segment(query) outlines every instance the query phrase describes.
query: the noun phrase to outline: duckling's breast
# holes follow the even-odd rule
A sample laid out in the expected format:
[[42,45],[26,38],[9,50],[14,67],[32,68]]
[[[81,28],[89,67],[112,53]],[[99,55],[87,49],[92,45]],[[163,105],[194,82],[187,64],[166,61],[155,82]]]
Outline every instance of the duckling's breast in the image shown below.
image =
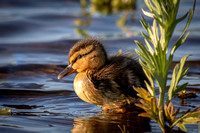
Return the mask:
[[74,89],[79,98],[83,99],[82,100],[92,104],[102,105],[103,103],[103,96],[102,96],[100,91],[94,87],[94,85],[88,77],[86,72],[82,72],[77,74],[74,80]]

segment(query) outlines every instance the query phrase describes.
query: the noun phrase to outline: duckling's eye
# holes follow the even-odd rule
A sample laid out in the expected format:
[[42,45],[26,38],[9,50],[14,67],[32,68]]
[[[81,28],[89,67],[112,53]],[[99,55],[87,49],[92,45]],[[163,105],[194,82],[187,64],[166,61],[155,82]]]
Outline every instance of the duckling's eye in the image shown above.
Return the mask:
[[83,55],[79,55],[75,58],[77,59],[80,59]]
[[83,57],[83,55],[78,55],[74,61],[72,61],[72,65],[73,64],[79,59]]

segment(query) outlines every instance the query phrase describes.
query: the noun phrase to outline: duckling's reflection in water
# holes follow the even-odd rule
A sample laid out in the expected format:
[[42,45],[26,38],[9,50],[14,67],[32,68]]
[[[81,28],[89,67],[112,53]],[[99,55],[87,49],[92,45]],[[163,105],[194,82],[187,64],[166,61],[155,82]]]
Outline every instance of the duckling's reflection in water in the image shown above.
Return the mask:
[[136,133],[147,132],[151,131],[150,124],[149,125],[150,119],[148,118],[140,117],[138,116],[138,112],[128,112],[126,113],[120,114],[108,113],[94,116],[90,118],[81,119],[81,118],[74,119],[74,126],[72,130],[71,129],[72,133],[112,133],[110,132],[119,133]]

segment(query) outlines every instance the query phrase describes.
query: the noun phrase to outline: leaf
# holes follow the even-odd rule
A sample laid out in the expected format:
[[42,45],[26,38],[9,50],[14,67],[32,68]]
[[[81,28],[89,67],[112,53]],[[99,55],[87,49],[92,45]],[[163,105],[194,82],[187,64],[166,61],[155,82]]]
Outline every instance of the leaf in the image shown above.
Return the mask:
[[189,55],[184,56],[181,60],[180,63],[176,64],[176,65],[173,71],[171,83],[168,93],[167,105],[169,102],[176,93],[182,90],[186,87],[187,83],[184,84],[179,87],[177,87],[177,86],[179,82],[183,77],[184,76],[185,76],[189,68],[187,68],[183,70],[183,69],[185,62]]
[[140,113],[139,116],[144,117],[150,118],[153,119],[155,118],[153,117],[147,113]]
[[175,110],[174,111],[174,107],[172,103],[170,102],[167,107],[166,103],[165,106],[165,110],[164,108],[165,116],[165,117],[168,122],[170,126],[175,120],[176,115],[179,113],[179,109]]
[[158,112],[158,106],[156,102],[156,99],[155,98],[151,98],[147,100],[145,100],[141,99],[140,102],[142,104],[134,104],[137,106],[143,109],[143,111],[144,109],[146,113],[142,113],[138,115],[140,116],[145,117],[148,117],[155,120],[156,121],[160,120],[159,119]]
[[186,83],[182,84],[183,85],[176,87],[178,88],[174,91],[174,95],[179,92],[185,89],[185,88],[188,84],[189,83]]
[[135,49],[135,52],[140,56],[143,61],[148,62],[149,62],[149,59],[141,52],[137,49]]
[[[184,43],[186,39],[189,34],[189,31],[183,39],[184,34],[185,36],[186,31],[188,28],[193,16],[195,8],[196,2],[196,0],[195,0],[193,6],[193,10],[190,10],[189,12],[189,16],[187,22],[181,35],[174,45],[171,51],[170,56],[173,55],[173,54],[178,47],[183,43]],[[188,14],[188,12],[180,18],[176,20],[176,24],[185,19]]]
[[145,81],[145,83],[149,93],[151,94],[151,96],[155,97],[155,92],[153,87],[151,86]]
[[151,99],[151,95],[150,94],[146,89],[142,88],[137,88],[133,87],[134,89],[138,94],[137,95],[141,98],[145,100],[150,101]]
[[160,18],[155,14],[154,13],[154,18],[157,22],[159,25],[160,26],[163,28],[165,27],[165,24],[163,23],[161,18]]
[[169,16],[166,8],[165,9],[165,5],[162,1],[161,4],[161,8],[163,9],[161,9],[163,13],[167,16]]
[[151,12],[156,9],[155,8],[155,7],[152,6],[151,1],[147,0],[144,0],[145,3]]
[[161,11],[161,7],[159,1],[155,0],[152,0],[152,1],[155,6],[154,12],[155,11],[159,14],[157,15],[161,15],[162,9]]
[[182,21],[186,18],[189,13],[188,11],[186,14],[176,20],[176,23],[178,23]]
[[141,104],[136,103],[135,106],[142,108],[145,112],[146,110],[146,113],[151,113],[150,108],[149,104],[150,106],[150,102],[145,100],[142,100],[141,98],[140,102]]
[[144,17],[141,15],[142,21],[140,21],[140,22],[145,30],[147,31],[148,26]]
[[181,35],[174,45],[170,53],[170,55],[168,59],[169,61],[170,64],[173,58],[173,55],[177,48],[181,46],[181,44],[183,44],[188,36],[189,35],[189,31],[185,36],[186,37],[182,37],[185,35],[183,34]]
[[158,115],[158,110],[156,100],[157,99],[153,98],[151,100],[151,104],[152,112],[156,115]]
[[184,124],[180,123],[179,122],[176,126],[185,131],[187,131],[187,129]]
[[120,50],[116,53],[116,56],[122,55],[122,49],[118,49]]
[[142,36],[151,42],[152,42],[151,38],[142,31],[141,32]]
[[157,24],[155,19],[154,19],[152,28],[153,36],[154,36],[153,41],[154,44],[158,43],[159,39],[158,30]]
[[146,39],[144,39],[148,50],[149,50],[149,51],[152,56],[154,53],[154,51],[149,43]]
[[140,58],[139,61],[139,62],[142,67],[142,68],[146,69],[150,69],[145,63],[144,64]]
[[141,51],[140,53],[137,49],[135,50],[138,55],[149,65],[153,68],[153,62],[154,64],[153,57],[150,53],[148,50],[147,52],[147,50],[144,45],[144,44],[141,43],[137,41],[135,41],[135,42]]
[[185,124],[190,124],[200,121],[200,108],[195,109],[194,111],[190,111],[185,114],[174,121],[174,122],[171,126],[171,127],[176,126],[180,127],[182,130],[187,131],[186,127],[185,129]]
[[143,8],[141,8],[142,11],[144,15],[148,16],[149,17],[153,18],[153,14],[149,12],[143,10]]

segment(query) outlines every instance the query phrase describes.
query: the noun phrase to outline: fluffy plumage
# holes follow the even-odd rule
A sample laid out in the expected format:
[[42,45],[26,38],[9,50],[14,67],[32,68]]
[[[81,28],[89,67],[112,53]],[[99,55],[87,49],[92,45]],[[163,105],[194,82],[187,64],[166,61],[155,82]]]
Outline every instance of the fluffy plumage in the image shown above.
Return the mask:
[[104,110],[115,109],[119,109],[137,102],[137,98],[136,93],[132,87],[139,87],[146,88],[144,81],[148,81],[139,63],[133,58],[125,56],[124,55],[107,57],[107,54],[102,44],[98,40],[91,38],[84,40],[80,41],[74,45],[70,51],[69,56],[69,60],[68,67],[59,74],[58,78],[61,78],[70,74],[74,72],[80,72],[76,76],[74,82],[74,88],[77,95],[83,100],[87,102],[101,106]]

